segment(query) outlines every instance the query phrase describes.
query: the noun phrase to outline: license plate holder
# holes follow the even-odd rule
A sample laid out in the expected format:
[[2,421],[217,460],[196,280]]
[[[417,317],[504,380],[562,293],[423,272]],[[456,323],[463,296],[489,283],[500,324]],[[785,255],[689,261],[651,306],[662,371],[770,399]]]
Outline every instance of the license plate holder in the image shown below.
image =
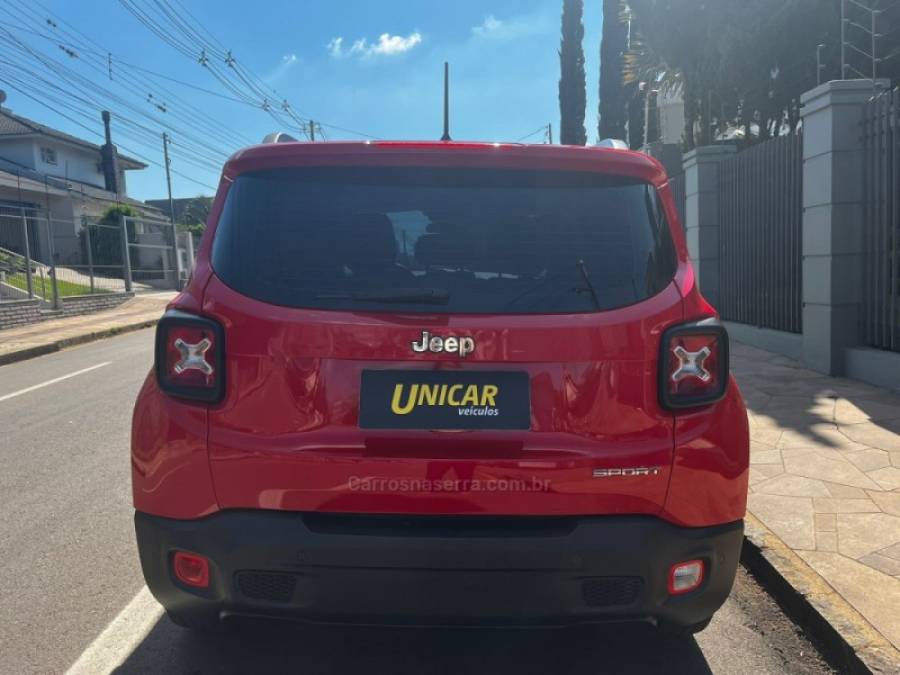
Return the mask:
[[519,371],[407,370],[364,370],[361,377],[359,427],[371,429],[471,430],[526,430],[530,428],[530,379],[528,373]]

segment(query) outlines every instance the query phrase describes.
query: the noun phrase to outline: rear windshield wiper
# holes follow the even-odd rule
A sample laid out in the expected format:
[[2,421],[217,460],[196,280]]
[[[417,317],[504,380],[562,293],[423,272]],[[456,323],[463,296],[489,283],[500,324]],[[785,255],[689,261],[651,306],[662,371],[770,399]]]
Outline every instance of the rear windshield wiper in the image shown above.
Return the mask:
[[[577,294],[585,293],[589,293],[593,303],[598,310],[603,310],[596,287],[592,280],[585,263],[582,259],[577,259],[576,266],[579,274],[585,286],[577,286],[570,289]],[[527,289],[511,300],[505,305],[505,309],[508,309],[524,298],[543,289],[553,283],[561,281],[568,282],[572,279],[569,274],[558,273],[546,277],[541,280],[535,285]]]
[[583,259],[579,259],[577,263],[580,273],[592,298],[594,303],[598,310],[601,310],[602,308],[597,292]]
[[426,304],[447,304],[451,296],[447,290],[435,288],[397,288],[371,291],[344,292],[340,291],[320,293],[315,296],[317,299],[348,300],[360,302],[368,302]]

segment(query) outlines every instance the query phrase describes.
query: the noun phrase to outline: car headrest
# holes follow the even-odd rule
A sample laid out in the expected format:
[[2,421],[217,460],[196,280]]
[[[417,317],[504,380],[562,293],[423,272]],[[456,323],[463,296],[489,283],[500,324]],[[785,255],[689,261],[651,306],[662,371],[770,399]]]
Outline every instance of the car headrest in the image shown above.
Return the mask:
[[417,262],[427,267],[443,267],[453,269],[459,269],[472,266],[473,258],[472,253],[465,241],[448,234],[426,233],[419,237],[416,242],[414,251]]

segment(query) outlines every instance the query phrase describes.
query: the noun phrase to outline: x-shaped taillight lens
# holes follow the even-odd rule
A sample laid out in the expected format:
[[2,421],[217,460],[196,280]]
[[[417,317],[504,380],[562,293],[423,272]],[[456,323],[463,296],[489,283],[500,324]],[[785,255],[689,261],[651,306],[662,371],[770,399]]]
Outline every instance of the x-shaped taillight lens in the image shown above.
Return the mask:
[[205,337],[196,343],[189,343],[181,338],[174,339],[174,346],[178,351],[180,355],[180,360],[175,363],[173,369],[176,374],[181,374],[191,370],[197,370],[206,375],[212,375],[214,372],[214,368],[206,359],[206,354],[212,345],[211,340]]
[[676,359],[676,368],[671,376],[671,380],[676,383],[688,378],[695,378],[703,382],[709,382],[713,375],[705,368],[705,361],[713,354],[709,347],[704,346],[700,350],[692,352],[687,350],[682,345],[678,345],[673,349],[673,353]]
[[729,346],[727,333],[715,319],[700,322],[676,326],[668,330],[663,337],[660,364],[660,401],[663,407],[673,409],[697,407],[710,404],[722,398],[726,390],[729,376]]
[[170,311],[161,320],[157,329],[156,362],[157,379],[162,390],[176,397],[205,401],[218,401],[223,393],[224,357],[223,331],[220,325],[210,319],[178,311]]

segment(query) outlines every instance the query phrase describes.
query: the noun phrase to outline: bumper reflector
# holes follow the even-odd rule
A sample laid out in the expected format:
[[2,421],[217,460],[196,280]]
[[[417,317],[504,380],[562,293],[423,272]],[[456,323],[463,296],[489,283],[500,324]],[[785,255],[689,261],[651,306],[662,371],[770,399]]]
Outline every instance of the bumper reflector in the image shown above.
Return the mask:
[[676,564],[672,566],[669,572],[668,583],[668,591],[670,595],[678,595],[690,592],[698,588],[701,584],[704,578],[705,565],[702,560],[693,560]]
[[199,588],[209,588],[209,562],[205,557],[194,554],[179,551],[174,554],[172,562],[174,574],[179,581],[186,585]]

